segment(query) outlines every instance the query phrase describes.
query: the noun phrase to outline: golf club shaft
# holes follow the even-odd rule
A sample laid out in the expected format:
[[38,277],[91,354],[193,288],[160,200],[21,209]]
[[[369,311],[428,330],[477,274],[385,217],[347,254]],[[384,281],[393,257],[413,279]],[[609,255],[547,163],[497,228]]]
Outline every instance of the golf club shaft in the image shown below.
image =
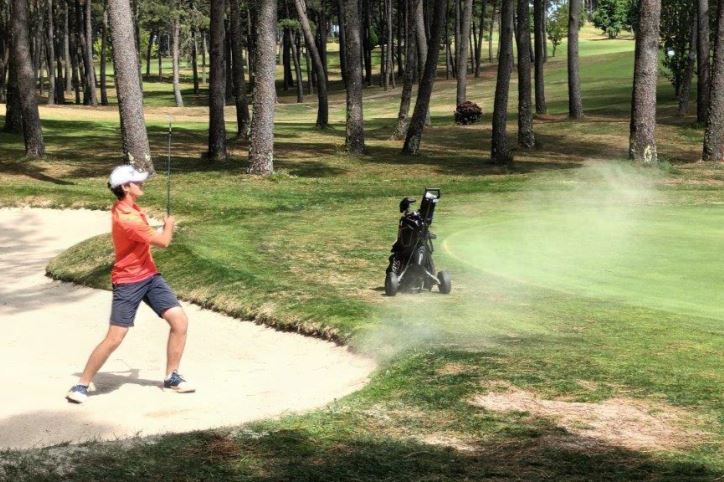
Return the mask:
[[167,192],[166,201],[166,214],[169,216],[171,212],[170,207],[170,188],[171,184],[170,180],[171,170],[171,146],[172,126],[172,122],[169,117],[168,136],[167,163],[167,167],[166,171],[167,177],[166,187]]

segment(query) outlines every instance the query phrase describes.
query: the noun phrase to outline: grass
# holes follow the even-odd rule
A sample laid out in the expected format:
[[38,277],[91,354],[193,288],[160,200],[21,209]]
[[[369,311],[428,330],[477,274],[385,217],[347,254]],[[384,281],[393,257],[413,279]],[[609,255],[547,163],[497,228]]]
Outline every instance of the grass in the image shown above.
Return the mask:
[[[146,82],[148,132],[159,168],[163,161],[165,112],[175,114],[173,208],[181,222],[173,247],[154,254],[165,275],[184,298],[243,318],[336,340],[377,358],[381,367],[364,390],[315,412],[224,430],[172,435],[125,444],[103,444],[2,454],[0,474],[15,480],[173,479],[290,480],[478,480],[486,478],[536,480],[712,480],[724,474],[721,293],[724,272],[717,262],[722,247],[722,171],[718,165],[696,164],[703,136],[691,117],[677,118],[670,85],[662,78],[659,91],[658,151],[671,167],[653,172],[625,164],[633,48],[631,40],[604,40],[588,31],[581,43],[585,122],[566,120],[565,45],[546,67],[550,115],[536,119],[537,150],[516,152],[516,168],[506,172],[488,164],[494,66],[486,66],[483,78],[470,80],[469,94],[487,113],[482,124],[466,127],[452,125],[455,81],[437,81],[431,110],[434,127],[425,130],[421,156],[400,156],[401,142],[389,138],[395,124],[399,91],[371,87],[365,90],[366,156],[344,154],[344,92],[332,92],[329,131],[314,130],[315,103],[295,104],[292,91],[281,97],[276,114],[275,175],[265,179],[245,175],[246,144],[232,143],[232,160],[211,165],[199,160],[207,139],[204,108],[173,109],[169,83]],[[0,203],[107,209],[111,201],[102,184],[118,156],[118,121],[114,108],[40,108],[49,155],[47,161],[22,161],[22,138],[0,133]],[[563,426],[559,419],[522,412],[486,410],[469,402],[480,394],[496,390],[500,382],[551,399],[593,403],[632,399],[664,413],[684,413],[677,428],[697,431],[677,448],[641,450],[623,444],[591,440]],[[453,294],[382,297],[382,281],[400,198],[433,184],[442,188],[443,196],[436,218],[436,263],[453,273]],[[96,237],[66,251],[48,266],[54,277],[107,288],[111,249],[108,237]],[[164,208],[163,175],[142,201],[156,214]],[[515,115],[511,114],[510,139],[515,142]],[[233,132],[233,110],[227,111],[228,129]]]

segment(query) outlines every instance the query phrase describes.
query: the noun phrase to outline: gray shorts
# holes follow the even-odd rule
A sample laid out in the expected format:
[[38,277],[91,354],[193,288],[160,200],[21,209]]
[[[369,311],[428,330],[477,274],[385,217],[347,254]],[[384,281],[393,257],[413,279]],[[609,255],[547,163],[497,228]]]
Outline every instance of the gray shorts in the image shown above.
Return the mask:
[[139,282],[113,285],[113,297],[110,324],[118,326],[129,327],[134,326],[134,320],[139,306],[142,300],[160,317],[169,309],[180,305],[174,292],[160,274],[156,274]]

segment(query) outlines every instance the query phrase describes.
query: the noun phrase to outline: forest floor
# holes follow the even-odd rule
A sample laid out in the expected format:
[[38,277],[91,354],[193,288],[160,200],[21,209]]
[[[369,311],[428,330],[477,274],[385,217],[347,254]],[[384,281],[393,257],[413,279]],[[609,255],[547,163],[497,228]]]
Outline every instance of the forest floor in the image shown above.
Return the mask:
[[[344,92],[333,93],[330,130],[314,129],[315,99],[296,105],[292,91],[281,96],[276,115],[275,175],[265,179],[246,175],[246,143],[232,142],[232,159],[211,165],[199,159],[206,145],[206,111],[192,96],[184,109],[173,108],[169,83],[147,83],[149,135],[159,172],[166,160],[165,114],[174,114],[172,207],[181,222],[173,247],[155,254],[158,264],[182,297],[233,316],[337,341],[376,359],[379,365],[367,387],[320,410],[236,427],[121,442],[3,452],[0,467],[9,478],[94,480],[100,478],[275,480],[714,480],[724,475],[724,383],[722,287],[724,271],[717,261],[724,245],[724,169],[699,162],[703,132],[692,116],[678,117],[670,83],[660,79],[657,137],[661,169],[636,168],[626,162],[633,55],[631,39],[607,40],[588,32],[581,43],[585,119],[578,123],[567,120],[565,44],[546,66],[548,114],[535,118],[537,149],[516,151],[512,170],[488,165],[494,66],[487,65],[482,78],[469,81],[468,97],[484,108],[483,122],[463,128],[452,123],[456,82],[438,79],[431,109],[433,126],[425,130],[420,156],[401,156],[401,141],[390,138],[395,126],[400,86],[387,92],[376,86],[365,89],[366,155],[355,157],[344,153]],[[118,155],[118,121],[112,108],[41,107],[49,158],[43,161],[22,161],[22,138],[0,133],[0,205],[107,209],[111,201],[103,184]],[[453,273],[453,292],[446,297],[436,292],[386,298],[382,287],[389,248],[395,238],[398,199],[434,185],[443,193],[434,223],[437,265]],[[53,276],[96,287],[107,287],[111,248],[107,238],[95,237],[58,256],[47,267]],[[152,213],[162,214],[165,198],[161,173],[142,199]],[[515,145],[516,116],[510,115],[509,140]],[[233,110],[229,107],[227,128],[234,133]]]

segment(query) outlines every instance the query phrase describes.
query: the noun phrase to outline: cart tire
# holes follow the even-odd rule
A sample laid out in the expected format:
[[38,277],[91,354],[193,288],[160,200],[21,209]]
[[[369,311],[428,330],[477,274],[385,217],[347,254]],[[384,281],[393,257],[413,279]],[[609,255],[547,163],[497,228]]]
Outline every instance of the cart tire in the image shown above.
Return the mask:
[[385,294],[388,296],[396,296],[399,286],[399,280],[397,276],[394,272],[390,272],[386,274],[385,283]]
[[437,275],[438,279],[440,283],[439,285],[439,289],[442,294],[449,294],[452,287],[452,283],[450,274],[446,271],[440,271]]

